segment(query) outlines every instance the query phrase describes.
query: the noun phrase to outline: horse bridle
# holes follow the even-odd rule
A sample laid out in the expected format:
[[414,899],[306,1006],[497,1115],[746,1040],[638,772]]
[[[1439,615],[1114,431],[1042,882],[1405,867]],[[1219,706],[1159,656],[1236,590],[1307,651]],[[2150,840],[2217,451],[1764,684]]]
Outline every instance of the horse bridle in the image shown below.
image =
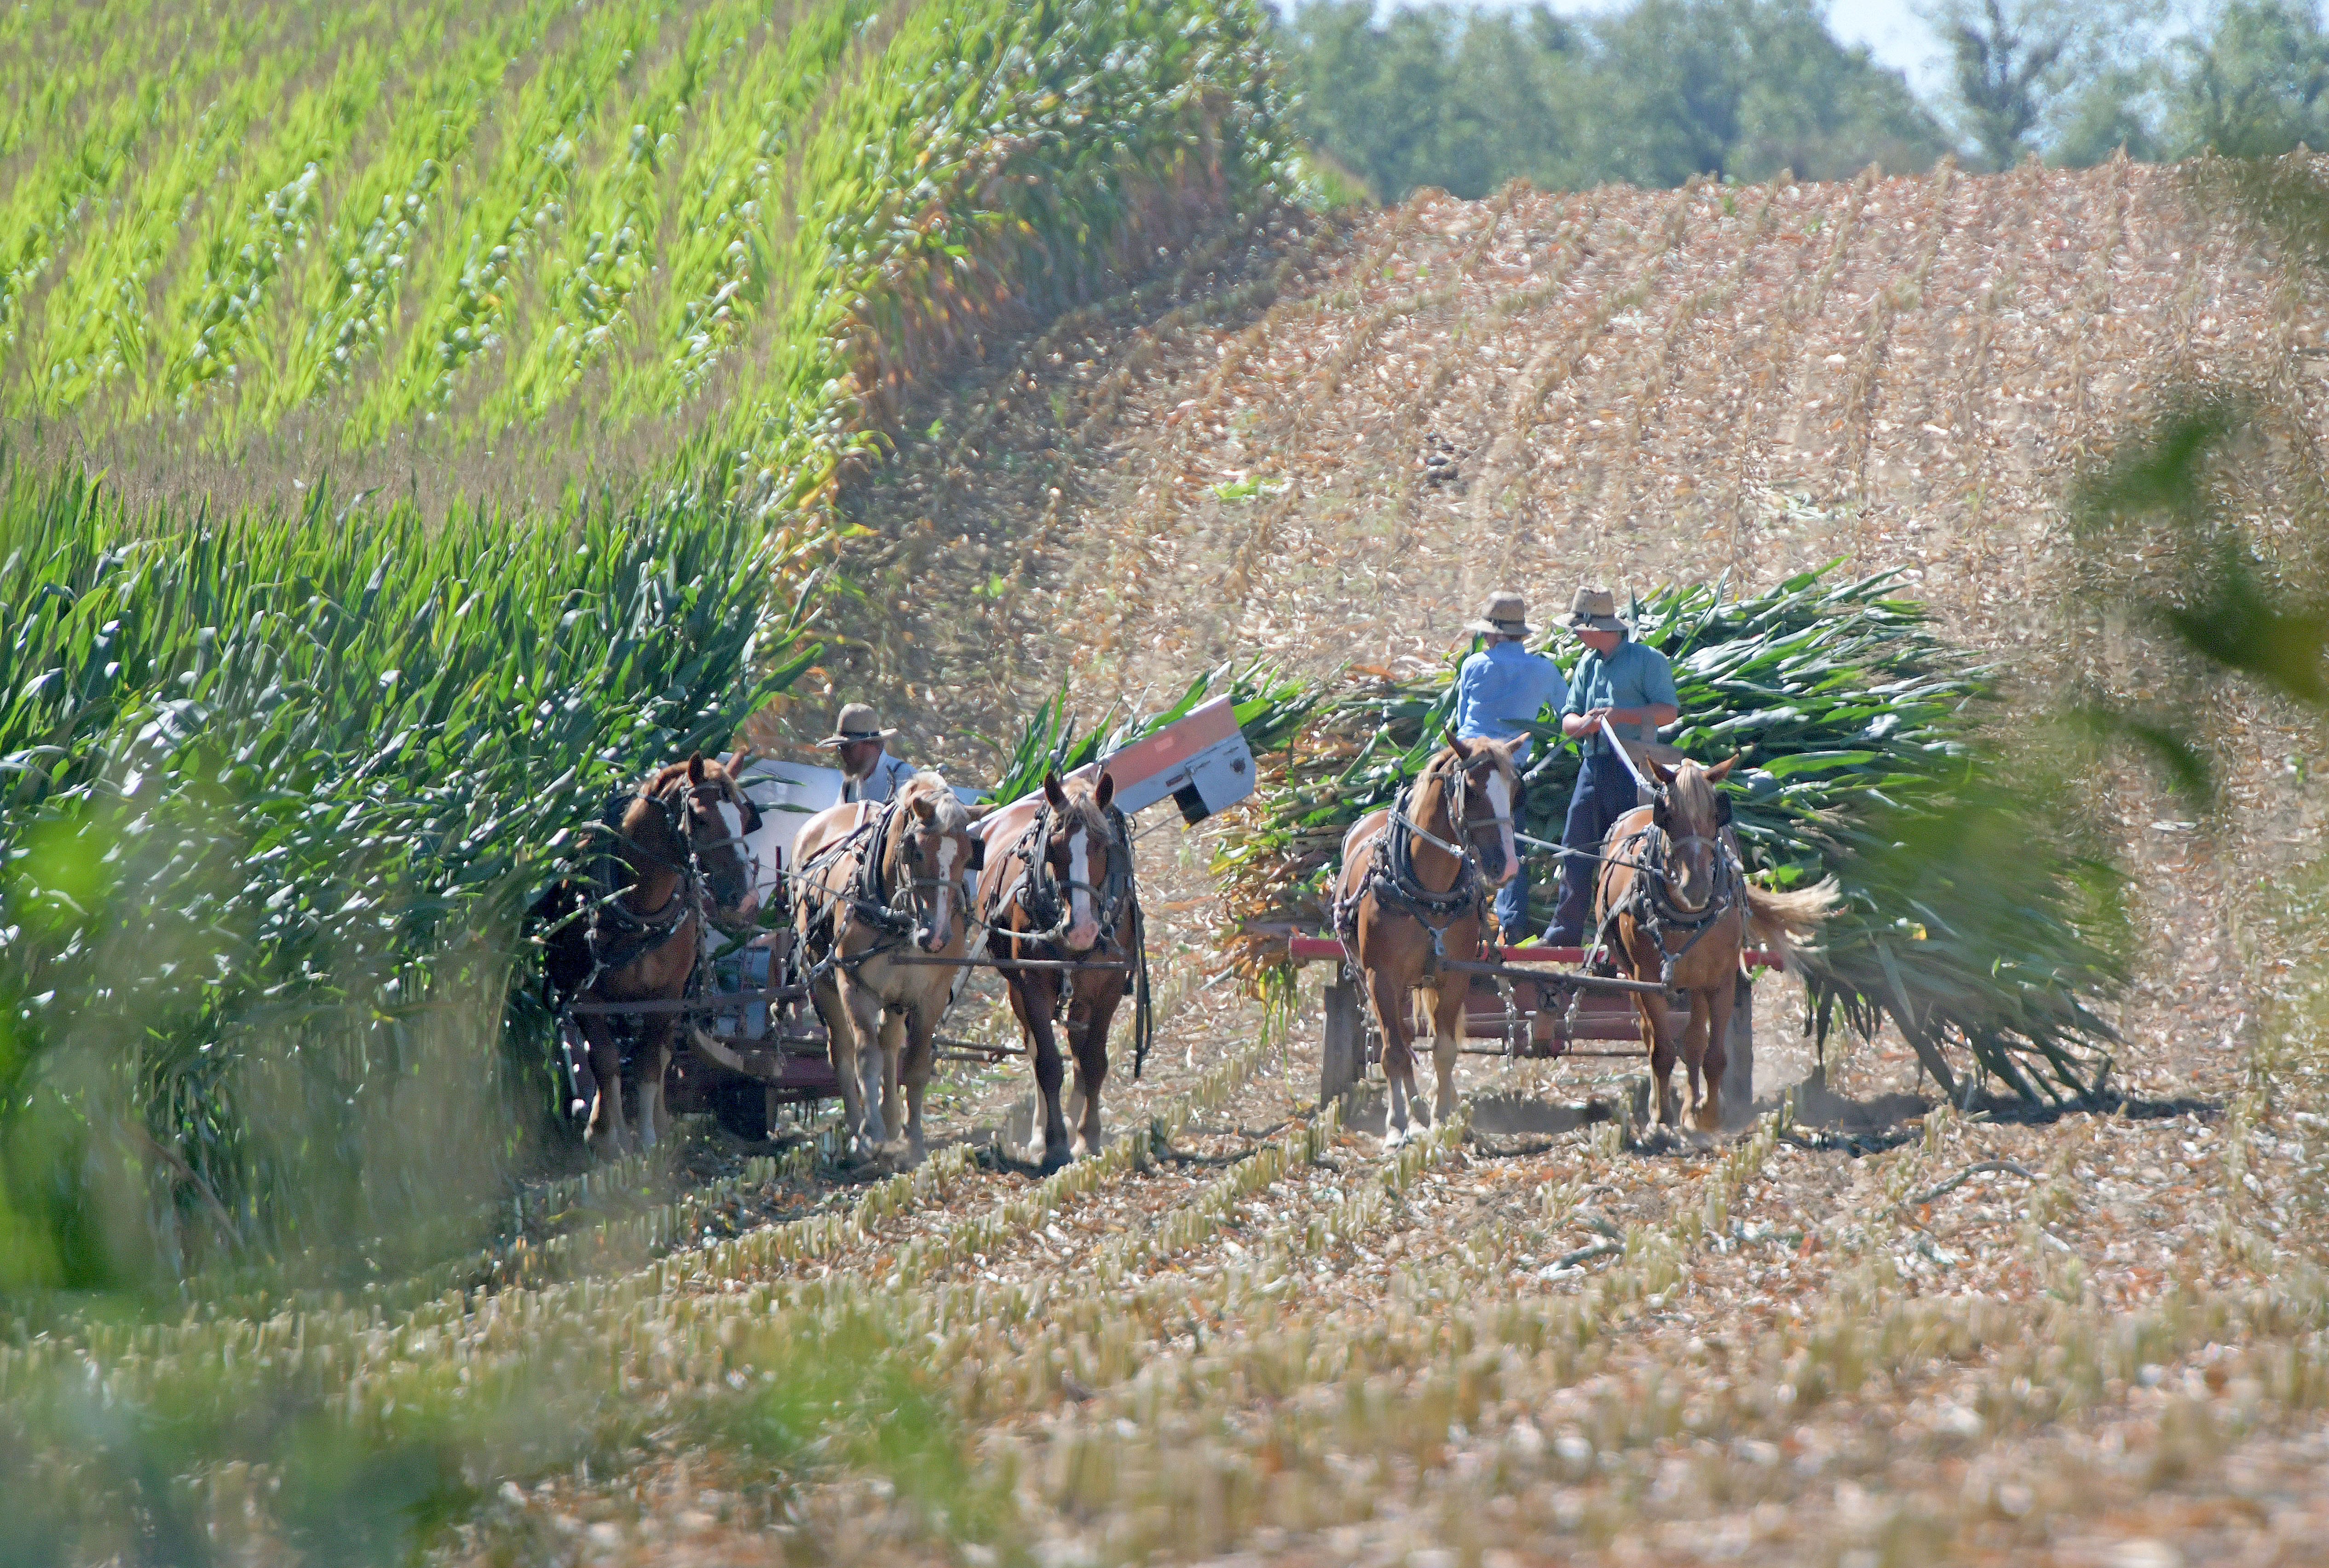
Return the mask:
[[[1714,833],[1675,836],[1657,822],[1655,810],[1650,823],[1628,835],[1623,845],[1642,845],[1640,854],[1624,861],[1637,872],[1625,902],[1604,912],[1598,944],[1606,944],[1617,915],[1628,912],[1654,941],[1662,956],[1661,984],[1670,984],[1674,965],[1687,955],[1736,903],[1744,874],[1730,843],[1721,831],[1730,819],[1728,798],[1718,789]],[[1689,844],[1711,845],[1711,886],[1704,901],[1695,908],[1683,906],[1675,897],[1668,868],[1674,850]],[[1671,930],[1690,933],[1680,949],[1668,951],[1665,934]],[[1657,806],[1671,809],[1667,787],[1657,789]]]
[[[909,875],[899,879],[885,893],[881,883],[890,880],[888,870],[889,846],[893,838],[899,844],[900,863],[926,858],[919,848],[909,849],[908,843],[928,836],[944,837],[950,831],[934,824],[926,833],[909,821],[894,836],[891,830],[893,820],[911,816],[894,797],[885,808],[885,817],[866,863],[878,868],[866,891],[873,895],[871,902],[884,912],[890,921],[903,921],[902,928],[892,924],[891,929],[909,935],[916,927],[928,928],[935,905],[935,891],[953,884],[944,876]],[[983,842],[972,833],[970,860],[965,870],[977,869],[983,862]]]
[[1055,873],[1050,864],[1053,832],[1058,826],[1048,800],[1040,807],[1016,853],[1028,863],[1028,870],[1014,895],[1022,910],[1046,927],[1035,932],[1009,933],[1023,941],[1057,941],[1073,924],[1072,894],[1080,889],[1093,896],[1102,941],[1113,949],[1117,921],[1132,885],[1130,839],[1122,814],[1112,807],[1101,808],[1108,868],[1098,886]]

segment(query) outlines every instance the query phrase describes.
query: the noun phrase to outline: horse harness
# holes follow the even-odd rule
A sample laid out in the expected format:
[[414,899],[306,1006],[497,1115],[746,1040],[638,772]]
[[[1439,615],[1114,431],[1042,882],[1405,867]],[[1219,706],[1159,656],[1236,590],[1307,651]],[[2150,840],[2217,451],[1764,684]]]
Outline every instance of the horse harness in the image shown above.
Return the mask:
[[[719,794],[716,786],[703,782],[645,797],[664,814],[666,827],[687,849],[685,864],[676,863],[627,837],[621,824],[636,791],[612,796],[595,824],[605,842],[598,855],[591,881],[606,891],[583,934],[592,959],[592,971],[574,994],[587,994],[605,974],[620,970],[656,952],[675,939],[690,914],[698,917],[699,943],[708,948],[710,934],[702,862],[704,855],[741,842],[741,836],[731,833],[708,843],[698,843],[693,827],[693,805]],[[657,861],[678,873],[678,883],[658,910],[644,914],[634,912],[622,901],[628,889],[619,848],[626,845],[639,855]],[[690,976],[690,993],[696,988],[699,976]],[[698,973],[704,955],[699,953]]]
[[[1593,949],[1596,955],[1611,953],[1617,918],[1627,915],[1655,941],[1661,955],[1660,984],[1671,987],[1673,969],[1738,903],[1745,878],[1730,837],[1719,827],[1712,839],[1712,886],[1703,904],[1696,910],[1686,910],[1674,900],[1666,870],[1672,851],[1683,844],[1710,841],[1701,835],[1673,836],[1653,821],[1626,836],[1604,856],[1605,863],[1622,859],[1637,871],[1623,901],[1602,912]],[[1669,933],[1687,933],[1678,949],[1668,949]],[[1727,802],[1723,802],[1720,821],[1728,821]],[[1625,855],[1637,845],[1640,849],[1629,856]]]
[[[1103,949],[1124,959],[1129,968],[1126,987],[1135,997],[1135,1082],[1140,1079],[1154,1031],[1146,955],[1145,917],[1134,892],[1131,842],[1127,817],[1111,805],[1101,809],[1108,831],[1108,870],[1099,886],[1055,875],[1050,866],[1051,841],[1061,827],[1048,800],[1037,807],[1034,817],[1008,855],[1021,864],[1015,880],[997,900],[997,912],[1014,904],[1040,928],[1022,933],[990,922],[989,928],[1019,943],[1051,945],[1061,940],[1073,923],[1072,893],[1080,889],[1090,894],[1098,906],[1097,923]],[[1128,905],[1133,929],[1128,952],[1117,938],[1118,921]],[[1062,984],[1056,1000],[1064,1018],[1073,988]]]
[[[1374,840],[1364,873],[1349,895],[1338,898],[1332,912],[1333,927],[1353,968],[1357,968],[1356,934],[1359,907],[1371,892],[1379,905],[1406,915],[1425,929],[1433,942],[1425,974],[1435,976],[1445,956],[1445,932],[1458,920],[1478,909],[1485,901],[1485,880],[1468,845],[1443,840],[1412,819],[1408,802],[1419,789],[1429,771],[1404,789],[1391,808],[1391,828]],[[1457,859],[1459,869],[1456,883],[1443,893],[1424,886],[1414,867],[1414,845],[1418,837]],[[1473,768],[1461,762],[1456,767],[1450,814],[1460,840],[1484,827],[1494,828],[1510,822],[1510,817],[1494,817],[1476,827],[1467,821]]]
[[[894,887],[888,885],[887,862],[894,828],[900,825],[901,803],[895,795],[872,816],[824,848],[790,876],[809,903],[812,966],[806,978],[811,982],[837,968],[853,972],[876,957],[900,948],[911,937],[919,914],[912,901],[919,890],[942,886],[942,879],[902,875]],[[844,905],[879,933],[873,944],[855,954],[840,953],[838,914]],[[846,892],[825,890],[810,881],[813,869],[829,864],[854,845],[860,853]],[[973,835],[973,858],[967,869],[977,869],[983,860],[983,844]]]

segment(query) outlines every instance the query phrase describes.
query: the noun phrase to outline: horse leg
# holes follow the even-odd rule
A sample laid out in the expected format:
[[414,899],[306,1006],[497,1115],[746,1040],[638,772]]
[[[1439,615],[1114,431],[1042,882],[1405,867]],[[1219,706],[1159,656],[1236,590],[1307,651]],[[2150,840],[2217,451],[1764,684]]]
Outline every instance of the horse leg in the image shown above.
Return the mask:
[[866,1158],[878,1157],[886,1140],[882,1105],[884,1079],[882,1053],[882,1006],[879,996],[845,972],[840,985],[841,1000],[854,1047],[853,1072],[857,1080],[857,1102],[852,1122],[859,1153]]
[[858,1137],[866,1112],[859,1064],[860,1047],[853,1015],[844,1003],[837,978],[828,978],[815,983],[811,997],[826,1030],[830,1059],[844,1107],[844,1126],[853,1140]]
[[1666,1129],[1675,1126],[1680,1119],[1679,1100],[1671,1078],[1677,1053],[1665,1016],[1665,997],[1636,993],[1633,997],[1649,1056],[1653,1093],[1652,1125]]
[[1098,1155],[1103,1145],[1099,1106],[1101,1089],[1108,1072],[1108,1037],[1119,994],[1113,975],[1100,980],[1107,995],[1091,1002],[1079,997],[1070,1013],[1070,1040],[1076,1061],[1074,1103],[1078,1126],[1072,1152],[1078,1159]]
[[1721,1097],[1728,1065],[1727,1037],[1736,998],[1736,986],[1727,977],[1711,991],[1693,991],[1692,1028],[1694,1037],[1704,1018],[1705,1036],[1692,1072],[1703,1077],[1703,1091],[1696,1099],[1696,1114],[1691,1125],[1699,1132],[1711,1136],[1723,1131],[1724,1113]]
[[637,1057],[640,1076],[637,1115],[640,1144],[644,1150],[652,1151],[669,1133],[669,1117],[663,1095],[672,1057],[675,1020],[667,1015],[647,1019]]
[[586,1143],[620,1157],[629,1152],[629,1134],[622,1103],[621,1053],[611,1026],[603,1015],[584,1015],[580,1021],[588,1044],[591,1068],[598,1087],[584,1130]]
[[1069,1162],[1068,1138],[1061,1104],[1061,1089],[1065,1069],[1055,1035],[1056,981],[1047,975],[1022,972],[1010,981],[1012,1006],[1032,1044],[1033,1063],[1041,1100],[1043,1132],[1042,1153],[1036,1157],[1045,1171],[1056,1170]]
[[1465,1035],[1469,988],[1468,978],[1459,975],[1444,978],[1432,1011],[1434,1063],[1436,1072],[1435,1120],[1444,1123],[1457,1114],[1459,1103],[1455,1074]]
[[933,1007],[926,999],[913,1006],[907,1015],[905,1051],[900,1072],[904,1092],[906,1115],[905,1135],[910,1161],[919,1166],[926,1153],[922,1119],[925,1092],[934,1070],[934,1037],[945,1004],[943,998]]
[[900,1077],[907,1047],[907,1018],[902,1009],[885,1007],[880,1025],[880,1058],[882,1076],[881,1107],[884,1149],[892,1154],[902,1152],[899,1141],[904,1135],[906,1117],[900,1092]]
[[1405,1142],[1410,1135],[1410,1107],[1421,1109],[1414,1098],[1414,1065],[1408,1014],[1409,992],[1382,970],[1368,970],[1369,989],[1382,1042],[1382,1060],[1387,1089],[1387,1109],[1384,1147],[1391,1149]]

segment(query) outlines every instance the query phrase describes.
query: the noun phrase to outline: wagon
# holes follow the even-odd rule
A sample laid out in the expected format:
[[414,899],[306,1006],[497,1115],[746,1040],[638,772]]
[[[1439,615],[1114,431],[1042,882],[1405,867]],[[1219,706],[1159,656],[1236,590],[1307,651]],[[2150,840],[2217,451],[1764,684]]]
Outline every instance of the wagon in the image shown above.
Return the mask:
[[[1584,950],[1576,947],[1505,946],[1494,961],[1443,960],[1443,968],[1471,976],[1466,1015],[1466,1053],[1517,1059],[1627,1058],[1647,1062],[1633,994],[1663,991],[1656,984],[1589,974],[1582,968]],[[1381,1061],[1381,1044],[1358,978],[1341,943],[1332,937],[1297,932],[1286,939],[1294,963],[1334,962],[1339,971],[1325,988],[1325,1026],[1320,1085],[1321,1102],[1339,1097],[1359,1083]],[[1753,1046],[1751,969],[1781,968],[1778,955],[1752,950],[1745,955],[1726,1044],[1725,1102],[1741,1109],[1752,1103]],[[1688,1001],[1682,992],[1664,989],[1661,1000],[1676,1029],[1688,1019]]]

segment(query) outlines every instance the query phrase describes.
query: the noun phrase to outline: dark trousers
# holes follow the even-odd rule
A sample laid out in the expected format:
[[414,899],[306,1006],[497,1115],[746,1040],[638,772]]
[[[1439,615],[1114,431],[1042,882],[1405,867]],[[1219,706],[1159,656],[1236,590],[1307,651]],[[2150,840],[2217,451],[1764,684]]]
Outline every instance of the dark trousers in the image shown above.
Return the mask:
[[1548,945],[1579,945],[1585,932],[1602,843],[1610,825],[1636,804],[1637,787],[1621,759],[1605,751],[1589,751],[1585,755],[1564,825],[1561,845],[1570,853],[1562,855],[1562,891],[1554,921],[1547,935]]
[[[1517,858],[1512,880],[1496,890],[1494,908],[1504,944],[1516,944],[1526,937],[1530,930],[1528,909],[1530,881],[1527,849],[1515,841]],[[1524,782],[1514,795],[1511,809],[1516,828],[1526,824],[1526,787]]]

